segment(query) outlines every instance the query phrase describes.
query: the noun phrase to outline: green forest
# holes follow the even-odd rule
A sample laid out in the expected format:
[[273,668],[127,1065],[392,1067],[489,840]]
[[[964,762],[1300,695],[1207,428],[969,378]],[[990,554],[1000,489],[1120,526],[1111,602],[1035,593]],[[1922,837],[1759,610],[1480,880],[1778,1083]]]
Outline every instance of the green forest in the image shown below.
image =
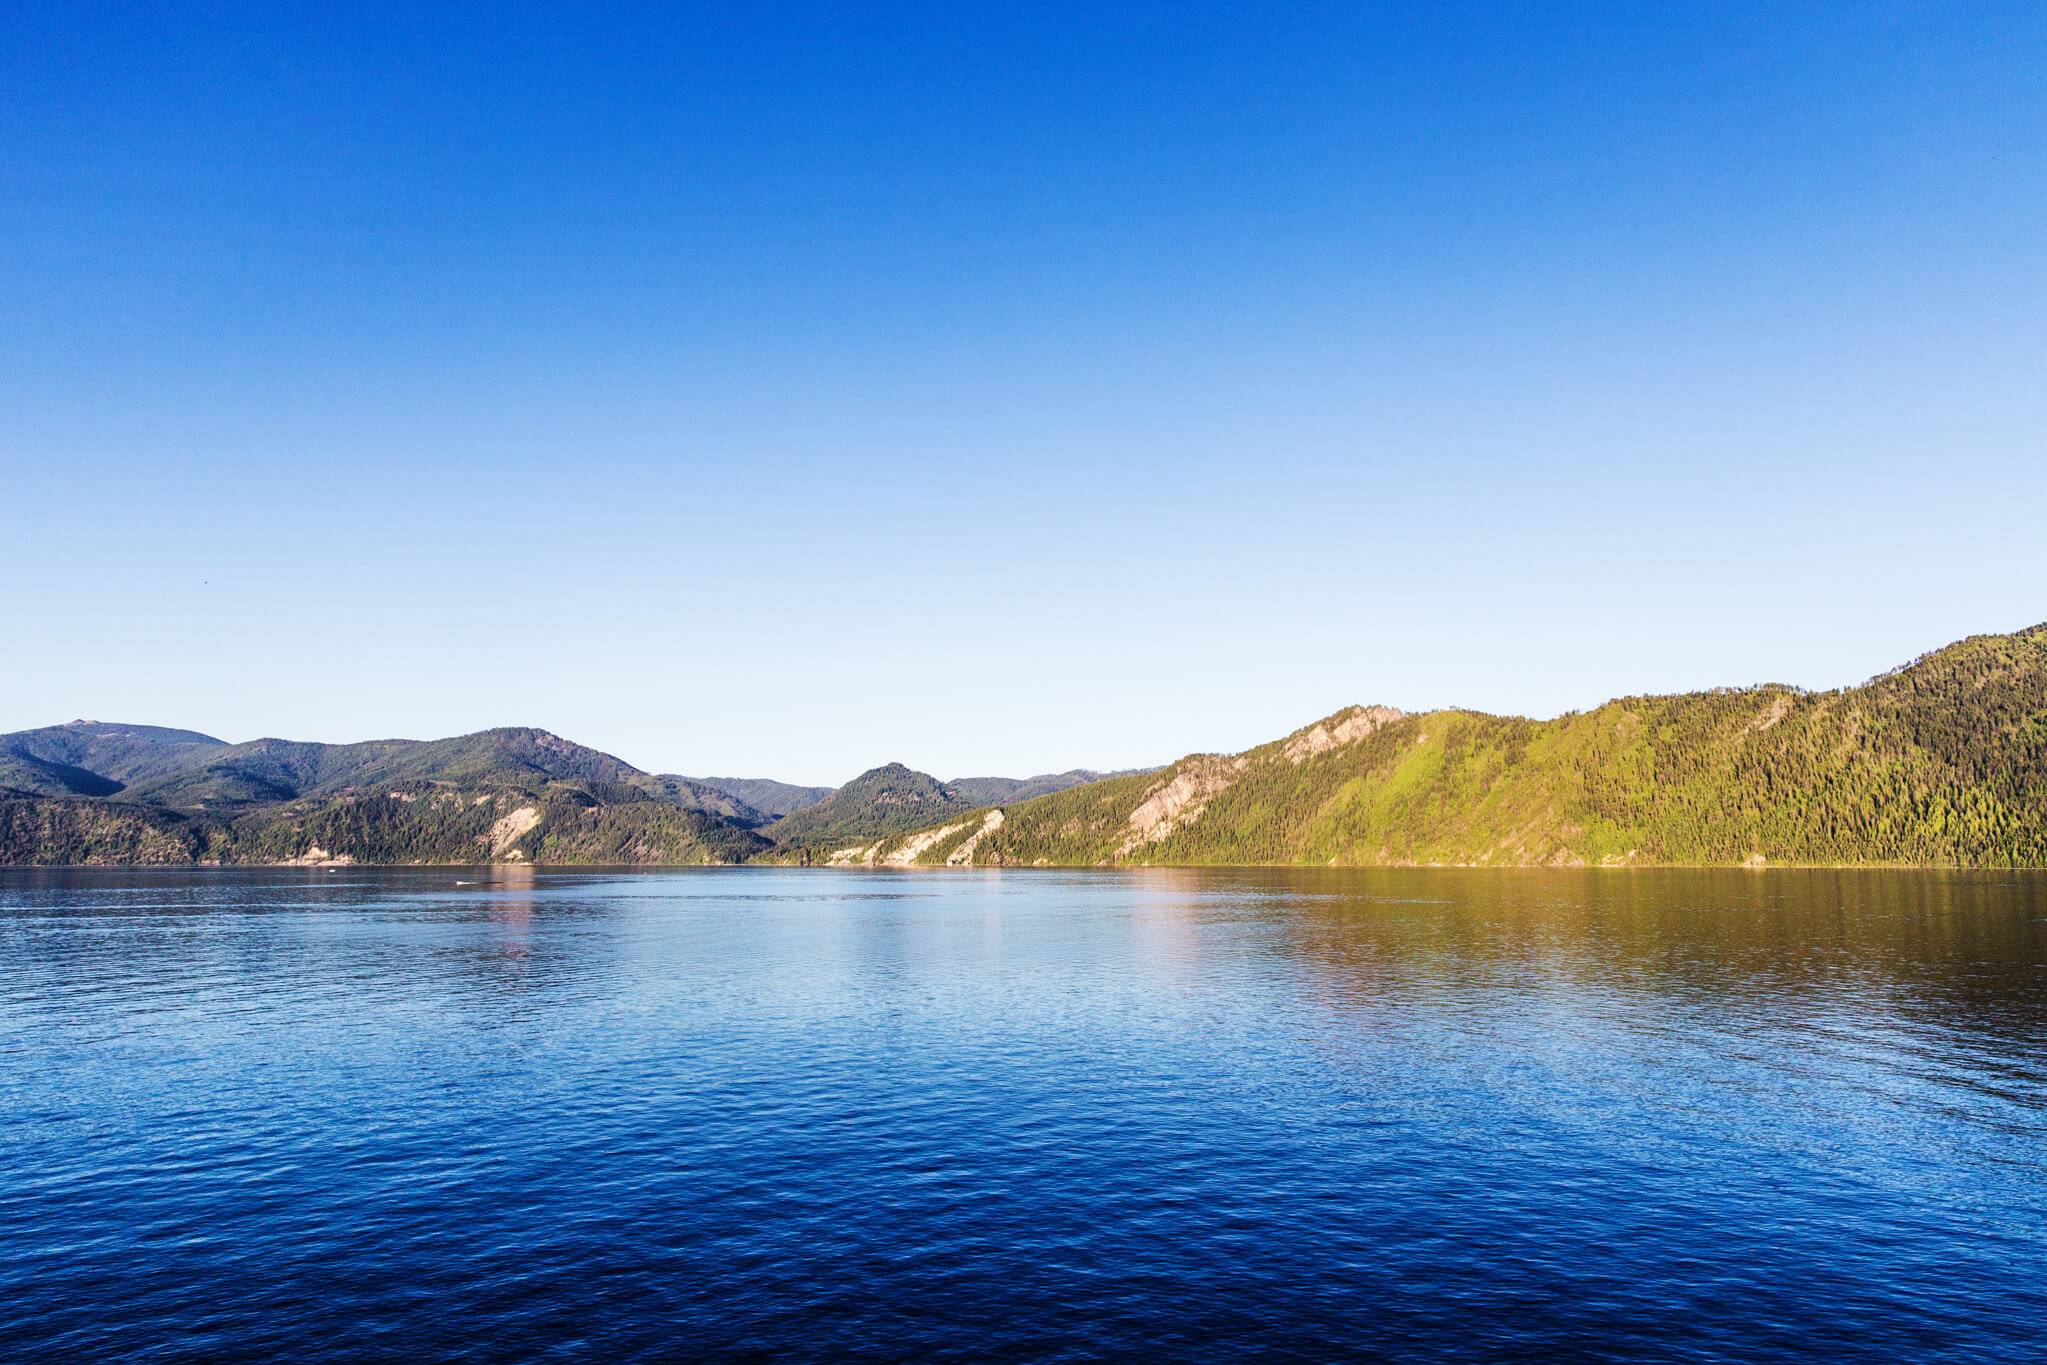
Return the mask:
[[[1087,785],[1006,808],[1002,827],[978,840],[974,865],[1197,864],[1429,865],[1806,864],[2047,865],[2047,626],[2012,635],[1971,638],[1857,687],[1815,693],[1776,685],[1620,700],[1545,722],[1448,710],[1390,718],[1352,741],[1317,750],[1307,738],[1342,727],[1349,711],[1236,757],[1195,755],[1158,773]],[[1176,787],[1189,798],[1173,817],[1147,824],[1146,804]],[[915,862],[942,864],[968,835],[964,831],[918,851]],[[880,862],[904,842],[895,839],[876,851]]]

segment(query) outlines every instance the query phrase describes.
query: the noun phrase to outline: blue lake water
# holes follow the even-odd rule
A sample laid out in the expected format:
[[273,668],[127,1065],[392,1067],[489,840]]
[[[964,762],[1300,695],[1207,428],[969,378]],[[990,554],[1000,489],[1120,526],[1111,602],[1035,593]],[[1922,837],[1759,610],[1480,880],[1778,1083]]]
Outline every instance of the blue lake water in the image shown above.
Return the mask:
[[0,1355],[49,1358],[1277,1358],[1939,1361],[2040,1359],[2047,1339],[2047,879],[2033,874],[1608,872],[869,873],[760,869],[648,872],[355,870],[0,873]]

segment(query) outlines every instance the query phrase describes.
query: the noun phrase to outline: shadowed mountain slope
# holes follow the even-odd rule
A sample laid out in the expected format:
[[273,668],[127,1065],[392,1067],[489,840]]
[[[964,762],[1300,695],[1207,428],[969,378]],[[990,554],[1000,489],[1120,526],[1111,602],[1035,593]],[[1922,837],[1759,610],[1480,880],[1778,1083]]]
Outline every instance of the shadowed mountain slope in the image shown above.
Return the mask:
[[752,830],[768,817],[723,792],[650,773],[542,730],[513,728],[433,741],[393,740],[337,745],[266,739],[233,746],[211,741],[191,749],[186,766],[128,786],[68,774],[68,784],[13,789],[0,822],[0,862],[140,861],[367,862],[526,861],[648,863],[733,862],[767,847]]
[[185,769],[228,747],[223,741],[193,731],[82,720],[61,725],[0,735],[0,788],[26,794],[107,796],[133,784]]
[[242,804],[421,782],[471,784],[566,780],[605,783],[635,783],[651,776],[613,757],[536,729],[505,728],[434,741],[388,740],[334,744],[264,738],[214,751],[203,762],[129,789],[130,799],[184,808]]
[[778,819],[815,804],[832,794],[834,788],[795,785],[770,779],[713,777],[691,778],[668,775],[678,782],[692,783],[723,793],[743,803],[771,819]]

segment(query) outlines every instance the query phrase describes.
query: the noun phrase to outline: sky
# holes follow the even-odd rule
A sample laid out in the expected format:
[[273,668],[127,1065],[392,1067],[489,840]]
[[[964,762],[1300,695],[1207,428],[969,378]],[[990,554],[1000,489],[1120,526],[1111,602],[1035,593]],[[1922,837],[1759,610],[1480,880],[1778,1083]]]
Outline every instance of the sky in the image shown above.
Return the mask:
[[1760,682],[1847,685],[1957,638],[2047,618],[2047,5],[1875,4],[1271,5],[57,6],[5,3],[0,94],[0,731],[88,718],[338,741],[538,724],[652,770],[832,783],[893,759],[948,777],[1129,766],[1260,743],[1353,702],[1553,715],[1620,695]]

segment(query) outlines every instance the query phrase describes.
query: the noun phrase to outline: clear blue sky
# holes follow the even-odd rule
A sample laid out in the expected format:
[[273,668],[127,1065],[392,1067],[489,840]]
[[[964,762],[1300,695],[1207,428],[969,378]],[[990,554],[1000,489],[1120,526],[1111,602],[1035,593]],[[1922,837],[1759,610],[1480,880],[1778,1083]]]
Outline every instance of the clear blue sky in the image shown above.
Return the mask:
[[1139,763],[1263,741],[1353,700],[1550,714],[1622,693],[1775,680],[1830,687],[1958,637],[2047,620],[2047,5],[1617,5],[578,7],[6,6],[0,50],[0,731],[86,716],[197,727],[229,738],[422,736],[537,723],[651,768],[832,782],[891,758],[951,776]]

